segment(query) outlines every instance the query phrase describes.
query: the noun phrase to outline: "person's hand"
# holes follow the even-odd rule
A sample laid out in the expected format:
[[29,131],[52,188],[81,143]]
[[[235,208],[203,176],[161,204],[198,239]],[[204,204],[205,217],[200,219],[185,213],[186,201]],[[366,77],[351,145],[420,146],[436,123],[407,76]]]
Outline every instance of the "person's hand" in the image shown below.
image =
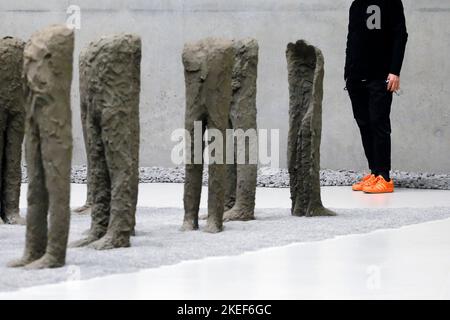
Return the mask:
[[392,74],[390,74],[389,73],[387,81],[388,80],[387,90],[391,92],[395,92],[399,90],[400,88],[400,77],[396,75]]

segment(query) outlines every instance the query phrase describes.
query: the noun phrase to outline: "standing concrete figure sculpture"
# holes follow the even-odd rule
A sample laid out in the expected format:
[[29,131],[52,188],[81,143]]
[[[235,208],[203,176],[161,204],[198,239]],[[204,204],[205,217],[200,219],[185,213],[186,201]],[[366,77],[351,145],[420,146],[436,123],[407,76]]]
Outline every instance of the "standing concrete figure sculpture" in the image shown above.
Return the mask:
[[72,144],[70,95],[73,67],[74,33],[64,25],[53,25],[33,35],[25,47],[24,56],[24,68],[26,107],[26,155],[29,182],[28,191],[28,202],[26,240],[25,252],[22,259],[11,263],[10,267],[45,268],[62,267],[65,261],[70,219],[70,185]]
[[87,159],[87,196],[85,204],[78,208],[74,209],[74,213],[80,214],[82,215],[86,214],[90,214],[91,209],[93,201],[93,198],[91,184],[91,166],[88,154],[89,154],[88,138],[87,131],[87,126],[86,119],[87,121],[88,90],[88,80],[86,76],[85,59],[85,51],[80,52],[79,65],[79,79],[80,101],[80,109],[82,128],[84,142]]
[[290,178],[290,183],[292,206],[292,216],[331,216],[336,214],[322,206],[320,191],[320,151],[322,120],[322,109],[324,66],[324,59],[320,50],[301,40],[295,43],[289,43],[286,52],[288,67],[289,87],[290,97],[289,120],[288,153],[288,167]]
[[[191,145],[186,149],[191,150],[185,172],[184,201],[185,216],[182,230],[198,230],[198,217],[202,183],[203,160],[201,152],[196,158],[195,144],[201,143],[195,139],[194,130],[196,122],[201,122],[203,134],[206,129],[216,129],[225,137],[228,122],[232,91],[231,85],[234,56],[234,50],[232,41],[220,39],[209,38],[198,42],[185,45],[182,58],[185,70],[186,92],[186,104],[185,127],[191,138]],[[222,150],[216,150],[216,163],[209,163],[208,214],[206,232],[214,233],[222,231],[223,223],[226,167],[225,162],[225,153],[222,147]]]
[[139,163],[139,106],[140,84],[141,42],[139,36],[128,34],[104,37],[91,44],[82,54],[80,64],[81,102],[86,104],[87,116],[86,123],[90,172],[90,185],[93,201],[91,213],[92,221],[90,230],[87,238],[74,243],[73,246],[81,246],[90,245],[94,248],[99,250],[130,246],[130,237],[134,228],[138,189]]
[[18,39],[10,37],[6,37],[0,40],[0,211],[0,223],[17,224],[25,224],[25,220],[19,216],[19,205],[21,177],[22,144],[24,136],[25,114],[22,79],[24,42]]
[[[241,135],[240,138],[245,140],[243,144],[234,140],[234,164],[227,166],[227,186],[225,200],[225,206],[224,221],[229,221],[238,220],[245,221],[254,219],[255,198],[257,177],[257,163],[258,143],[256,138],[257,122],[256,96],[258,55],[259,48],[256,40],[252,39],[234,41],[235,57],[232,80],[232,87],[233,93],[229,119],[229,129],[234,129],[237,136]],[[236,164],[238,154],[245,154],[245,162]],[[242,134],[253,130],[254,141]],[[240,134],[235,130],[241,130]]]

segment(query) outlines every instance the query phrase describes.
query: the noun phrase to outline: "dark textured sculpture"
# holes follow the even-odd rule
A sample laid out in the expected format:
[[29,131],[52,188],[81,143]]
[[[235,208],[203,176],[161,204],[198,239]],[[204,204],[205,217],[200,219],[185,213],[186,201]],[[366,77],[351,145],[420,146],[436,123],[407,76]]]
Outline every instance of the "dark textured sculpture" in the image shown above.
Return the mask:
[[29,178],[26,241],[25,252],[22,259],[11,263],[10,267],[18,267],[25,266],[32,269],[60,267],[64,265],[65,261],[70,219],[70,185],[72,144],[71,121],[70,94],[72,78],[74,41],[74,33],[64,25],[54,25],[34,34],[26,45],[24,53],[24,68],[26,107],[26,158]]
[[292,216],[330,216],[335,214],[331,211],[323,207],[320,194],[320,145],[321,141],[324,62],[323,56],[320,50],[303,41],[298,41],[294,43],[289,43],[286,52],[288,67],[289,87],[290,97],[289,120],[288,153],[288,167],[290,178],[290,183],[292,206]]
[[87,116],[86,121],[87,143],[90,171],[90,186],[93,198],[93,202],[91,211],[92,223],[87,238],[76,242],[72,246],[84,246],[89,244],[94,248],[99,250],[130,246],[130,238],[135,225],[135,217],[138,189],[139,159],[139,105],[140,85],[141,39],[137,35],[124,34],[105,37],[93,43],[81,53],[80,64],[81,102],[86,104]]
[[22,80],[24,42],[18,39],[10,37],[6,37],[0,40],[0,211],[0,224],[4,222],[10,224],[25,224],[25,220],[19,216],[19,205],[21,178],[22,143],[24,137],[25,115]]
[[[184,202],[185,214],[182,230],[193,230],[198,229],[198,217],[202,183],[203,163],[197,163],[194,155],[195,145],[194,131],[196,121],[201,121],[203,134],[207,128],[219,130],[225,139],[232,93],[231,85],[234,56],[233,42],[227,40],[210,38],[198,42],[185,45],[182,58],[185,70],[186,92],[186,104],[185,127],[191,138],[190,155],[190,163],[186,164],[186,174],[184,190]],[[209,163],[208,208],[208,216],[206,232],[214,233],[222,231],[223,223],[226,167],[224,150],[216,150],[221,153],[222,163]]]
[[[233,95],[230,109],[229,124],[230,129],[247,131],[248,130],[254,130],[256,139],[257,121],[257,110],[256,105],[258,53],[259,49],[257,41],[253,39],[234,41],[235,54],[235,58],[233,70],[232,85]],[[225,200],[225,206],[224,221],[229,221],[238,220],[245,221],[254,219],[255,198],[257,177],[257,164],[250,161],[250,152],[253,152],[257,161],[257,150],[258,152],[257,140],[251,141],[244,137],[246,143],[240,144],[234,141],[234,156],[235,164],[227,165],[227,186]],[[245,163],[236,164],[237,159],[236,155],[240,153],[245,153]]]

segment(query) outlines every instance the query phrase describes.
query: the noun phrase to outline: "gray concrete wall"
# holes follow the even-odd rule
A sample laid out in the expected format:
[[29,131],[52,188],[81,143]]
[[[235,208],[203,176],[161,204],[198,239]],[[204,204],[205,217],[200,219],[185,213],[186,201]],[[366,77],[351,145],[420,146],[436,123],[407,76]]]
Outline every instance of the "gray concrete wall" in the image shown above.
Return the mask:
[[[281,165],[286,166],[286,135],[288,120],[288,92],[285,49],[288,42],[303,38],[322,49],[326,60],[325,94],[323,120],[322,168],[363,169],[365,164],[357,128],[353,120],[348,96],[343,90],[344,57],[349,0],[229,0],[225,1],[199,0],[51,0],[42,1],[22,0],[1,0],[0,5],[0,35],[13,35],[27,39],[33,31],[48,24],[66,22],[66,8],[71,4],[79,5],[82,10],[81,30],[77,31],[76,53],[90,41],[102,35],[119,32],[136,32],[143,37],[143,52],[141,108],[142,141],[141,164],[147,166],[157,165],[170,166],[171,136],[172,130],[183,126],[184,108],[184,78],[180,55],[185,42],[208,36],[219,36],[232,38],[255,37],[260,42],[260,59],[258,89],[258,119],[260,128],[281,128]],[[404,0],[410,36],[402,78],[404,95],[395,98],[392,115],[393,127],[393,165],[395,169],[421,171],[450,172],[450,95],[449,91],[450,73],[450,2],[446,0]],[[74,77],[73,97],[75,150],[74,148],[74,164],[84,163],[85,156],[79,118],[78,76]]]

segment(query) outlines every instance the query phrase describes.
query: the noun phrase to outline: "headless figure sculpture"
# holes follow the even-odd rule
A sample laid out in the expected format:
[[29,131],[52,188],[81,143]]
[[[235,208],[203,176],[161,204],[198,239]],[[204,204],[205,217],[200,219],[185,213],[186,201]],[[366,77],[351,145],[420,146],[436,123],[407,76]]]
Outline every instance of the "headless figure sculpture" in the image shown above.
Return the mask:
[[[207,129],[217,129],[225,139],[229,118],[229,111],[232,93],[231,85],[234,56],[233,42],[226,40],[209,38],[198,42],[185,45],[183,53],[183,62],[185,70],[186,92],[186,104],[185,127],[191,138],[189,161],[186,167],[186,175],[184,189],[184,204],[185,214],[182,230],[198,230],[199,210],[202,183],[203,159],[200,159],[200,163],[196,163],[195,151],[195,143],[203,143],[195,140],[194,130],[196,121],[201,124],[202,134]],[[222,231],[223,225],[226,167],[224,150],[216,150],[216,157],[222,161],[209,164],[208,213],[206,232],[214,233]]]
[[87,110],[86,123],[87,144],[89,160],[90,190],[93,200],[91,214],[92,220],[91,227],[86,238],[71,244],[75,247],[88,245],[99,250],[130,246],[130,237],[134,229],[138,189],[139,159],[139,105],[140,83],[141,41],[138,36],[126,34],[104,37],[96,42],[90,44],[89,48],[83,51],[80,58],[80,84],[82,109]]
[[25,250],[22,259],[10,263],[9,267],[23,267],[33,269],[62,267],[65,263],[66,252],[70,220],[70,190],[72,143],[70,98],[74,43],[74,33],[64,25],[54,25],[34,34],[26,45],[24,53],[24,68],[26,107],[26,157],[29,183],[27,201],[28,199],[26,239]]

